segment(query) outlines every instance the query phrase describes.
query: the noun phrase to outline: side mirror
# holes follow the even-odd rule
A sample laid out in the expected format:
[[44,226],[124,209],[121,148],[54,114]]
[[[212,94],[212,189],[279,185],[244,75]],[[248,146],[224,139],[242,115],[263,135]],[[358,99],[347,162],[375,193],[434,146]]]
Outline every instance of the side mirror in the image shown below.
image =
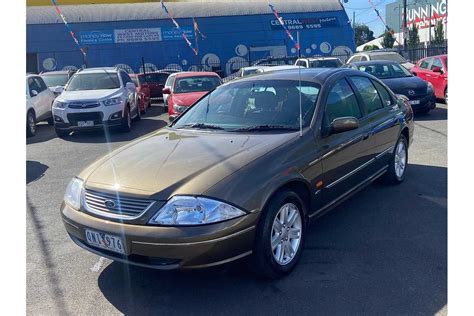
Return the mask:
[[432,71],[437,73],[441,73],[443,72],[441,67],[435,66],[432,68]]
[[163,88],[162,91],[163,94],[171,94],[171,92],[170,88]]
[[174,116],[170,116],[169,119],[170,123],[171,123],[177,118]]
[[53,88],[52,87],[52,92],[56,94],[60,94],[64,91],[64,87],[62,86],[57,86]]
[[332,133],[337,134],[335,133],[340,133],[356,129],[359,127],[359,122],[357,118],[353,117],[341,117],[333,120],[331,124],[331,129]]
[[38,92],[35,90],[31,90],[31,96],[33,96],[33,97],[38,95]]
[[134,83],[132,82],[127,82],[126,85],[126,87],[128,90],[135,91],[136,87]]

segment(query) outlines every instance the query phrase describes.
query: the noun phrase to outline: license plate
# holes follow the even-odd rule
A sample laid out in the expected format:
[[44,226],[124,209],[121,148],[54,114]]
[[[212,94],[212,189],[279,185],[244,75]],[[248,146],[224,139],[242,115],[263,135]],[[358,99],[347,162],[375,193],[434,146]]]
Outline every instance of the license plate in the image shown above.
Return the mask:
[[94,121],[78,121],[78,126],[81,127],[89,127],[94,126]]
[[126,253],[125,252],[122,239],[119,237],[100,232],[89,230],[85,230],[86,235],[86,239],[89,244],[96,247],[111,251],[122,254]]
[[412,105],[416,105],[420,104],[420,100],[411,100],[408,102]]

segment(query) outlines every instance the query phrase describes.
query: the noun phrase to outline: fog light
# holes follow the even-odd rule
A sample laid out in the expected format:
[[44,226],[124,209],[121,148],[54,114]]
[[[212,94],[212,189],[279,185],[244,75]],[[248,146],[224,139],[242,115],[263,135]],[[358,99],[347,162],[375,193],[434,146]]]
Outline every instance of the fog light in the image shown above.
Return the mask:
[[112,120],[120,119],[122,117],[122,113],[120,110],[119,112],[113,113],[110,117],[109,119]]
[[60,117],[56,115],[54,115],[54,121],[57,122],[63,122],[63,119]]

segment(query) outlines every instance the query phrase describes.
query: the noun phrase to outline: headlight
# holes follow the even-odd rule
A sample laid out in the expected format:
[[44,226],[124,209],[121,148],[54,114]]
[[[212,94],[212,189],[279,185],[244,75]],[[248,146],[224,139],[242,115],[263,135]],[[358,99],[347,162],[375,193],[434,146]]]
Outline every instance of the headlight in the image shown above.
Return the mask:
[[67,107],[67,103],[62,101],[55,100],[53,104],[53,107],[56,108],[63,109]]
[[186,106],[176,105],[177,104],[173,105],[174,112],[175,111],[180,113],[183,112],[185,110],[186,110],[187,107]]
[[115,97],[117,98],[106,99],[108,100],[103,101],[104,105],[107,106],[116,105],[121,103],[122,101],[123,100],[119,97]]
[[151,224],[172,226],[179,225],[199,225],[219,222],[238,217],[246,214],[245,212],[237,208],[226,203],[203,197],[183,196],[176,196],[171,199],[153,216],[149,222]]
[[433,85],[429,82],[427,82],[427,93],[433,93],[434,89]]
[[73,208],[77,210],[80,209],[81,203],[81,197],[83,185],[83,181],[81,179],[74,177],[70,182],[67,187],[66,190],[64,197],[64,201]]

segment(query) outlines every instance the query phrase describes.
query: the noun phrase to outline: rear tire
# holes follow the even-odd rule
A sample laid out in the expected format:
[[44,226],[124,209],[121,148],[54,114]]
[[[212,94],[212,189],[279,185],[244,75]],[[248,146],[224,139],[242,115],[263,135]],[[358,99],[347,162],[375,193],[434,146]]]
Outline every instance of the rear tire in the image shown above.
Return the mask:
[[305,205],[301,199],[295,192],[288,190],[278,192],[264,209],[257,227],[254,250],[251,262],[252,268],[257,275],[269,279],[276,279],[284,276],[288,274],[293,270],[301,256],[303,249],[306,230]]
[[121,128],[122,132],[130,132],[131,130],[131,124],[130,109],[127,105],[124,111],[124,118],[123,116],[122,121]]
[[408,163],[408,143],[406,137],[401,134],[395,146],[395,147],[388,169],[384,177],[385,183],[396,185],[402,183],[404,180]]
[[27,112],[26,129],[27,137],[31,137],[35,136],[36,132],[36,119],[35,114],[33,110],[31,110]]
[[448,103],[448,88],[446,87],[444,94],[444,99],[446,106]]
[[137,114],[134,119],[134,121],[140,121],[141,119],[141,112],[142,114],[139,103],[136,108],[137,108],[136,113],[137,111],[136,115]]

